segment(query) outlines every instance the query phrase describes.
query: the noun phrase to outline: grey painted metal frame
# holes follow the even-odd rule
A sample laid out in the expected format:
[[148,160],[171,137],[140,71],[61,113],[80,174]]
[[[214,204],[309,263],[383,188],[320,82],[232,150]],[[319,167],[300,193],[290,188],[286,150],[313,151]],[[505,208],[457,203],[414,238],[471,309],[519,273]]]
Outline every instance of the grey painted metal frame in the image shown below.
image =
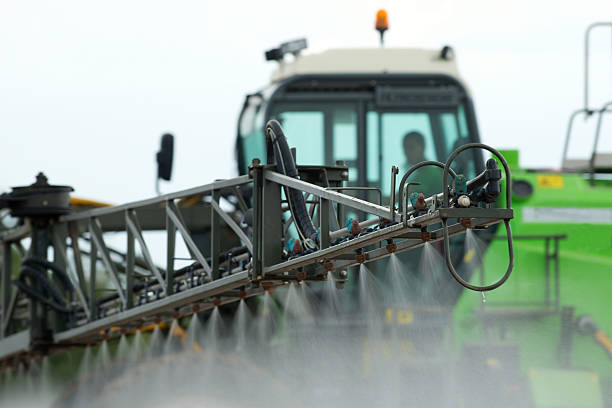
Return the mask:
[[[248,176],[243,176],[230,180],[224,180],[166,195],[113,207],[100,208],[67,215],[54,222],[50,230],[54,253],[54,262],[67,270],[68,275],[77,295],[78,306],[82,315],[76,325],[88,324],[100,320],[99,299],[99,290],[96,286],[96,274],[101,269],[105,271],[113,287],[113,292],[119,302],[119,314],[134,308],[134,286],[136,265],[144,266],[155,279],[148,284],[160,292],[155,296],[167,299],[173,294],[174,284],[175,235],[178,230],[193,257],[210,276],[217,267],[213,268],[197,246],[175,200],[211,194],[218,200],[211,204],[213,217],[217,217],[217,224],[222,219],[247,247],[251,253],[253,245],[248,237],[230,216],[219,207],[218,202],[222,188],[240,192],[240,186],[254,181]],[[12,250],[17,246],[22,248],[19,240],[27,237],[30,231],[27,221],[24,225],[2,232],[0,238],[4,249],[0,293],[0,339],[10,336],[8,331],[16,308],[22,309],[30,302],[12,290]],[[166,228],[168,237],[166,272],[157,267],[143,235],[143,228],[139,221],[138,211],[154,206],[165,207]],[[124,227],[127,238],[125,255],[119,253],[122,257],[121,261],[116,260],[117,251],[108,247],[105,239],[102,219],[108,215],[116,219],[118,214],[125,220]],[[91,249],[83,252],[79,246],[79,238],[83,232],[90,234],[83,237],[90,241]],[[82,257],[84,252],[89,259],[89,274],[87,283]],[[136,259],[135,242],[140,246],[144,262]],[[240,197],[238,203],[244,212],[248,208],[244,198]],[[0,357],[5,349],[3,342],[0,346]],[[71,252],[71,260],[66,251],[68,247]],[[71,245],[65,244],[69,236]],[[125,273],[125,280],[122,280],[121,273]],[[164,303],[152,302],[163,307]],[[220,252],[217,244],[216,253]],[[177,298],[185,298],[182,294]],[[107,318],[113,320],[112,315]],[[63,330],[58,326],[56,330]]]
[[0,341],[0,345],[1,347],[0,352],[1,357],[5,358],[20,354],[25,353],[29,350],[31,338],[31,334],[29,329],[27,329],[6,337]]
[[111,258],[110,254],[102,236],[101,226],[98,219],[96,217],[92,217],[89,222],[89,229],[92,239],[99,253],[112,281],[124,307],[127,306],[127,301],[126,296],[120,282],[117,270]]
[[[373,204],[367,201],[356,198],[308,183],[271,171],[264,171],[264,176],[267,180],[275,182],[281,185],[299,190],[305,192],[310,193],[320,198],[330,200],[335,202],[363,212],[379,216],[385,218],[389,218],[391,214],[389,209],[379,205]],[[400,221],[399,213],[395,212],[392,221]]]
[[242,242],[248,249],[249,253],[253,254],[253,246],[250,240],[245,233],[235,222],[230,215],[223,211],[217,202],[218,201],[211,201],[211,205],[215,212],[218,213],[225,222],[238,236]]
[[142,234],[142,231],[137,218],[136,214],[134,210],[126,210],[126,224],[132,236],[136,238],[141,248],[141,250],[149,268],[159,283],[164,294],[167,294],[167,290],[166,283],[159,271],[153,260]]
[[88,319],[90,318],[90,311],[87,302],[87,300],[82,289],[81,283],[78,279],[78,274],[72,270],[72,267],[68,261],[65,250],[65,247],[60,250],[63,244],[61,239],[56,230],[54,229],[52,236],[53,243],[54,247],[54,253],[56,257],[60,257],[68,272],[67,274],[76,292],[82,307]]
[[197,260],[207,273],[211,274],[212,270],[205,258],[197,246],[184,222],[180,217],[180,213],[176,205],[173,201],[167,201],[166,212],[170,220],[179,231],[193,257]]
[[225,278],[221,278],[210,283],[181,292],[154,302],[149,303],[87,324],[77,328],[58,333],[54,336],[54,340],[58,343],[65,342],[74,342],[115,326],[126,324],[130,324],[136,326],[144,321],[148,318],[152,321],[158,314],[168,310],[172,310],[184,304],[192,303],[200,299],[214,296],[229,290],[245,285],[248,281],[248,276],[247,272],[241,272]]
[[[403,222],[398,211],[277,173],[256,161],[251,168],[252,174],[154,198],[108,208],[101,208],[63,216],[53,228],[62,228],[61,233],[54,231],[53,239],[58,261],[66,267],[79,297],[80,315],[73,327],[56,329],[53,336],[56,348],[98,339],[112,327],[134,327],[157,318],[168,319],[182,313],[192,313],[196,305],[202,310],[262,292],[262,288],[281,285],[303,272],[300,279],[325,280],[326,271],[338,269],[382,258],[391,254],[385,247],[371,247],[389,239],[394,239],[399,253],[425,244],[420,234],[421,229],[445,219],[471,218],[475,227],[483,227],[512,218],[512,209],[471,208],[467,209],[441,208]],[[281,257],[283,232],[281,186],[295,189],[313,197],[312,204],[318,206],[318,223],[321,232],[320,247],[311,253],[289,259]],[[137,212],[152,206],[161,209],[167,237],[165,271],[156,265],[146,243]],[[176,201],[195,197],[210,208],[210,255],[205,255],[194,239]],[[361,224],[374,225],[373,229],[334,245],[330,241],[338,231],[330,232],[330,216],[336,203],[375,217]],[[219,203],[223,188],[239,192],[240,186],[252,182],[253,239],[249,237],[232,216],[222,209]],[[126,251],[120,262],[116,260],[118,254],[107,246],[101,221],[102,217],[119,215],[125,219]],[[230,261],[221,270],[220,224],[225,224],[247,249],[234,269]],[[206,275],[207,280],[196,285],[175,269],[176,239],[178,231],[194,261],[193,267]],[[1,297],[3,337],[8,334],[6,330],[17,304],[27,304],[27,300],[18,298],[18,292],[10,290],[10,273],[3,273]],[[85,234],[89,233],[91,249],[89,253],[89,286],[86,280],[79,245],[79,229],[87,223]],[[28,351],[12,335],[0,341],[0,360],[13,355],[15,350]],[[113,293],[97,296],[96,275],[101,268],[106,273],[114,287]],[[145,259],[137,264],[151,271],[146,277],[136,275],[136,241]],[[11,242],[4,241],[4,270],[11,270]],[[448,226],[448,235],[462,234],[466,229],[457,223]],[[440,229],[430,232],[432,241],[442,240],[444,233]],[[65,250],[68,236],[71,241],[72,264]],[[239,198],[237,204],[243,212],[248,209],[247,203]],[[364,254],[360,262],[355,254]],[[141,279],[136,290],[136,279]]]
[[167,201],[201,195],[212,191],[226,188],[230,188],[250,183],[252,181],[248,175],[244,175],[233,179],[216,181],[216,182],[189,189],[163,195],[153,198],[128,203],[110,207],[104,207],[72,214],[60,217],[60,222],[65,221],[85,220],[94,217],[98,217],[114,213],[123,210],[134,209],[140,207],[145,207],[158,204],[163,205]]
[[3,259],[2,268],[0,300],[0,305],[2,308],[1,318],[0,323],[2,324],[0,327],[0,338],[5,337],[5,328],[9,318],[9,307],[11,298],[12,258],[12,247],[11,242],[5,241],[3,244]]

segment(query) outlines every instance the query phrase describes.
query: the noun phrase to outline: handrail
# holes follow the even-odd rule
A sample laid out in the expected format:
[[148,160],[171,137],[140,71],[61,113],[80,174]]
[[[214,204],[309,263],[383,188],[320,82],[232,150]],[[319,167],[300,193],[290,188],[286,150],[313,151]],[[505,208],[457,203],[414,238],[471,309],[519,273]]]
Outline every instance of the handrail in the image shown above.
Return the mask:
[[597,122],[591,155],[589,159],[589,165],[588,170],[592,175],[591,180],[595,172],[595,158],[600,137],[603,118],[605,113],[612,113],[612,101],[608,101],[600,108],[596,110],[588,109],[590,110],[585,110],[584,108],[574,111],[570,116],[566,133],[566,137],[563,152],[561,165],[562,169],[565,168],[565,164],[568,159],[567,157],[569,148],[569,144],[570,138],[573,128],[574,119],[580,114],[585,114],[585,120],[595,114],[597,115]]
[[[573,125],[573,122],[576,116],[581,113],[585,114],[585,119],[589,118],[594,113],[598,111],[601,115],[609,103],[604,104],[603,107],[598,110],[591,108],[589,102],[589,76],[590,72],[589,68],[590,50],[590,35],[593,29],[597,27],[603,27],[608,26],[612,28],[612,22],[596,22],[589,25],[585,31],[584,44],[584,104],[583,108],[574,111],[570,116],[566,133],[566,138],[563,151],[561,166],[563,168],[566,161],[569,147],[569,142]],[[591,172],[594,173],[593,164],[593,159],[598,141],[599,130],[597,130],[591,159],[589,164]],[[599,124],[601,119],[597,120]]]
[[593,148],[590,160],[589,161],[589,169],[591,173],[591,181],[595,180],[594,179],[595,167],[595,157],[601,131],[601,126],[604,113],[608,112],[612,112],[612,110],[608,110],[609,107],[612,106],[612,101],[608,101],[610,102],[605,103],[602,107],[598,112],[598,117],[595,136],[593,144]]
[[582,108],[575,111],[571,114],[568,122],[568,126],[566,132],[566,137],[562,156],[561,167],[563,168],[564,164],[567,159],[567,157],[569,146],[569,142],[571,134],[573,128],[573,124],[574,120],[578,114],[583,113],[586,115],[585,119],[591,116],[595,111],[583,108]]
[[612,22],[596,22],[589,25],[586,30],[585,34],[584,63],[584,106],[583,110],[587,111],[590,110],[589,105],[589,48],[590,34],[593,29],[597,27],[608,26],[612,28]]

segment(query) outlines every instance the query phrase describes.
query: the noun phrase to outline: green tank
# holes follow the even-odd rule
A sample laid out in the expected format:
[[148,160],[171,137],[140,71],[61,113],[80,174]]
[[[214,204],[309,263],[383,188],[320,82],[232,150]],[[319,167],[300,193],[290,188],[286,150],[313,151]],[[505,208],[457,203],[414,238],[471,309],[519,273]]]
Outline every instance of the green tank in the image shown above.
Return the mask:
[[[535,392],[540,388],[552,391],[543,395],[553,395],[566,390],[567,398],[573,398],[577,390],[594,388],[586,386],[560,387],[553,379],[564,374],[569,378],[582,372],[585,383],[596,382],[605,394],[592,397],[593,404],[582,401],[579,406],[598,406],[605,395],[608,405],[612,387],[612,365],[609,342],[605,333],[612,333],[611,301],[608,294],[612,269],[612,181],[601,179],[604,173],[576,172],[543,172],[519,168],[517,151],[504,151],[512,169],[512,201],[516,218],[511,222],[514,238],[516,265],[511,278],[499,289],[488,294],[484,303],[481,297],[468,292],[463,293],[455,308],[454,316],[458,353],[463,348],[479,343],[486,350],[485,343],[517,348],[518,366],[531,382]],[[505,241],[494,239],[472,278],[472,282],[491,281],[504,266],[502,261],[506,250]],[[539,375],[548,376],[552,380],[541,382],[534,379]],[[483,352],[483,359],[498,358]],[[498,237],[505,237],[505,232],[499,230]],[[590,324],[580,324],[587,318]]]
[[[612,404],[612,346],[605,333],[612,333],[611,301],[607,295],[612,263],[612,157],[597,153],[595,148],[589,160],[567,160],[572,121],[581,115],[600,121],[609,106],[595,109],[586,105],[571,116],[562,169],[558,171],[541,171],[520,168],[518,150],[502,151],[512,170],[512,204],[516,214],[512,223],[516,260],[513,274],[502,287],[485,295],[461,289],[454,281],[449,283],[457,291],[445,290],[444,307],[451,307],[452,322],[446,332],[459,364],[482,364],[482,380],[490,382],[497,395],[508,394],[511,405],[542,406],[600,406]],[[412,165],[411,156],[444,162],[452,151],[463,144],[480,141],[474,108],[469,90],[460,78],[452,49],[445,47],[441,50],[380,48],[376,49],[330,50],[319,54],[303,55],[297,52],[293,61],[277,58],[279,65],[267,87],[247,96],[240,116],[236,143],[238,171],[244,173],[252,157],[265,157],[264,123],[270,119],[278,119],[285,129],[291,146],[297,147],[297,163],[323,165],[343,161],[349,168],[349,184],[379,188],[383,201],[389,200],[389,167],[394,163],[400,167],[400,176]],[[455,244],[454,260],[473,284],[493,283],[506,270],[507,252],[504,228],[499,228],[493,234],[476,232],[485,253],[483,258],[469,250],[463,251],[461,238]],[[453,167],[470,178],[482,170],[483,156],[479,154],[459,156]],[[438,173],[416,173],[414,178],[429,181],[419,189],[428,193],[441,191],[441,178]],[[416,131],[425,146],[406,147]],[[386,310],[387,317],[403,311]],[[420,313],[414,310],[415,322]]]

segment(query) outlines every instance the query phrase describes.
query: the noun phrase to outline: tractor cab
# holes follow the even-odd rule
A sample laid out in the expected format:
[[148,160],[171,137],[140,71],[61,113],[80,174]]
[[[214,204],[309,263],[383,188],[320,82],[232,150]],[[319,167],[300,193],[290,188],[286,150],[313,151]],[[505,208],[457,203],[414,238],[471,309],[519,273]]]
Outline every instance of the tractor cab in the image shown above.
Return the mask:
[[[349,194],[386,205],[390,202],[392,165],[399,167],[398,181],[415,164],[428,160],[446,162],[451,152],[463,144],[480,141],[473,104],[469,92],[459,77],[453,49],[447,46],[440,49],[399,48],[337,49],[303,56],[306,40],[285,43],[265,53],[267,58],[278,63],[268,86],[246,97],[239,120],[236,150],[239,174],[245,174],[254,157],[265,161],[267,151],[264,127],[269,120],[275,119],[282,125],[290,147],[296,147],[296,164],[301,165],[343,165],[348,167],[348,180],[344,185]],[[443,191],[442,170],[428,165],[414,172],[407,181],[420,184],[411,187],[412,191],[422,192],[427,197]],[[483,170],[482,152],[468,149],[456,158],[452,168],[470,179]],[[450,282],[443,300],[439,293],[432,296],[448,305],[454,304],[462,290]],[[454,262],[461,267],[464,259],[462,239],[457,237],[452,245]],[[418,269],[419,250],[413,255],[406,255],[402,261],[410,262],[412,271]],[[359,218],[359,214],[348,213],[338,216],[340,225],[353,217]],[[462,273],[468,280],[474,268],[464,268]]]
[[[391,165],[399,166],[399,178],[413,165],[422,160],[445,161],[453,150],[462,144],[480,141],[470,93],[459,78],[452,48],[432,49],[403,48],[335,49],[316,54],[302,55],[307,41],[299,40],[285,44],[266,53],[267,59],[276,61],[278,65],[268,86],[246,97],[239,120],[237,142],[237,161],[239,174],[245,174],[253,157],[265,160],[266,150],[264,127],[268,120],[275,119],[281,123],[288,138],[289,145],[296,148],[296,163],[303,165],[332,165],[342,162],[349,168],[348,186],[367,186],[381,189],[384,197],[390,196]],[[481,158],[471,154],[454,165],[455,170],[471,177],[481,170]],[[441,171],[434,170],[436,176],[422,177],[420,189],[427,195],[442,190]],[[292,54],[293,58],[289,61],[286,54]],[[417,171],[415,179],[420,179]]]
[[[347,187],[358,187],[346,193],[375,202],[379,197],[383,205],[390,204],[392,166],[399,167],[398,182],[412,166],[424,160],[446,162],[452,152],[462,145],[480,141],[473,104],[469,91],[459,76],[453,49],[447,46],[440,49],[399,48],[335,49],[304,56],[305,40],[284,44],[266,53],[267,59],[278,63],[268,86],[246,97],[239,119],[236,149],[239,174],[245,174],[254,157],[266,161],[267,150],[264,128],[269,120],[276,119],[282,126],[290,147],[295,147],[296,164],[301,165],[345,165],[348,169]],[[415,351],[413,355],[437,356],[426,364],[428,375],[423,375],[423,362],[418,375],[410,379],[417,389],[425,389],[433,383],[451,382],[452,354],[446,352],[445,334],[451,331],[454,307],[464,291],[447,273],[444,265],[435,263],[437,254],[443,250],[438,242],[398,256],[394,265],[385,258],[367,266],[385,287],[392,285],[393,273],[383,273],[397,265],[404,281],[413,282],[400,299],[384,298],[378,306],[386,324],[392,326]],[[356,330],[367,330],[367,320],[360,315],[366,312],[358,294],[363,288],[361,268],[357,267],[348,275],[341,307],[347,313],[346,320]],[[442,169],[427,165],[415,171],[407,181],[420,184],[410,187],[412,191],[422,192],[427,197],[443,191]],[[451,241],[451,258],[462,278],[469,281],[474,270],[473,253],[467,254],[464,238],[460,235]],[[455,159],[451,168],[470,179],[483,171],[483,154],[478,150],[467,150]],[[357,214],[338,215],[341,225],[352,218],[363,219]],[[412,364],[409,356],[393,355]],[[325,300],[324,292],[312,291]],[[328,328],[333,332],[335,325],[332,320]],[[493,228],[480,232],[494,234]],[[421,271],[426,262],[427,274]],[[319,326],[326,327],[325,322],[319,321]]]

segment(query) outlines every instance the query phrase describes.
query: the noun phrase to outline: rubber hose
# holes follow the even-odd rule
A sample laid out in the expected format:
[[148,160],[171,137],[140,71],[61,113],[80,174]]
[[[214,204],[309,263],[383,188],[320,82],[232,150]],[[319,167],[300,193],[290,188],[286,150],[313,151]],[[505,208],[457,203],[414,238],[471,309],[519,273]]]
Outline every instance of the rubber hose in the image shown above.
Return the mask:
[[[277,171],[289,177],[297,179],[298,175],[297,168],[289,147],[288,143],[281,126],[277,120],[270,120],[266,126],[266,133],[268,142],[274,149],[274,156],[277,167]],[[318,243],[318,233],[307,210],[304,198],[301,191],[285,187],[285,192],[289,202],[290,209],[296,224],[299,234],[303,240],[306,238]]]
[[[66,306],[66,302],[63,295],[48,279],[45,272],[48,262],[29,258],[24,261],[20,274],[18,279],[13,282],[17,287],[29,297],[34,298],[43,303],[60,312],[69,313],[70,309]],[[41,291],[33,288],[26,281],[27,278],[39,282],[42,287]],[[59,268],[52,264],[54,270]]]
[[53,263],[43,260],[36,258],[30,258],[25,259],[22,264],[30,266],[38,269],[43,268],[41,269],[45,270],[49,269],[53,271],[55,277],[59,278],[65,290],[69,291],[72,295],[73,290],[73,286],[66,272]]
[[25,265],[22,268],[18,281],[29,287],[34,291],[36,290],[30,287],[24,279],[29,277],[30,279],[38,281],[42,285],[43,289],[42,293],[38,293],[42,296],[49,296],[54,299],[55,302],[60,303],[66,303],[63,294],[52,284],[41,270]]
[[23,292],[30,297],[36,299],[41,302],[58,311],[64,313],[70,313],[71,311],[70,309],[62,305],[48,299],[42,295],[38,292],[34,290],[24,283],[16,279],[13,283]]
[[221,262],[225,262],[228,258],[230,253],[232,257],[234,257],[243,254],[247,252],[248,252],[248,248],[245,246],[237,246],[239,247],[234,247],[226,251],[222,252],[219,256],[219,261]]

